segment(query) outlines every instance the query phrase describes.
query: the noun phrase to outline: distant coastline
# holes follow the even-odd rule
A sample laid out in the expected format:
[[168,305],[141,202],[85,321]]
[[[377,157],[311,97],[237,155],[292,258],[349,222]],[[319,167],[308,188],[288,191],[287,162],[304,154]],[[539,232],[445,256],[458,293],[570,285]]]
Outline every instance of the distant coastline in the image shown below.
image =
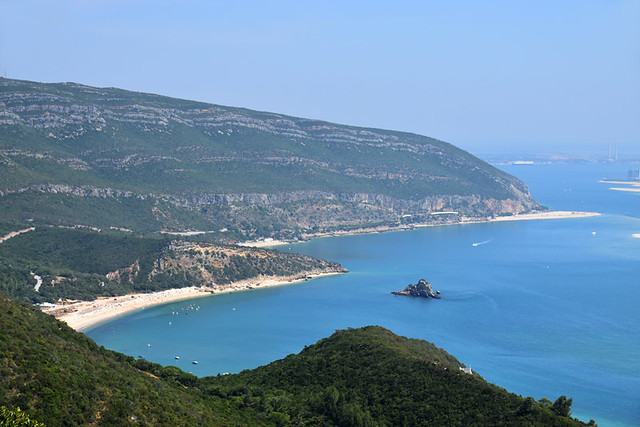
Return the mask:
[[256,247],[256,248],[280,246],[308,241],[316,238],[379,233],[393,231],[399,231],[410,230],[418,228],[480,223],[509,221],[528,220],[563,219],[591,217],[602,215],[601,213],[593,212],[571,211],[543,211],[530,213],[479,219],[463,217],[461,221],[442,224],[421,223],[393,226],[386,226],[368,227],[349,230],[341,230],[326,232],[321,232],[303,235],[301,240],[295,241],[268,239],[240,243],[241,246]]
[[608,184],[627,185],[631,187],[609,187],[610,190],[626,192],[640,192],[640,181],[634,179],[632,180],[610,180],[604,179],[598,182]]

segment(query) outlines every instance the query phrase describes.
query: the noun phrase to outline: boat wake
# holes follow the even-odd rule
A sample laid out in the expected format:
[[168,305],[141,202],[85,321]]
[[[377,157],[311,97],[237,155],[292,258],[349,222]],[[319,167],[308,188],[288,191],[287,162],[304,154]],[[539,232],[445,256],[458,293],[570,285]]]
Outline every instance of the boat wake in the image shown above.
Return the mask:
[[491,239],[481,242],[476,243],[472,243],[472,246],[475,247],[488,243],[492,240]]

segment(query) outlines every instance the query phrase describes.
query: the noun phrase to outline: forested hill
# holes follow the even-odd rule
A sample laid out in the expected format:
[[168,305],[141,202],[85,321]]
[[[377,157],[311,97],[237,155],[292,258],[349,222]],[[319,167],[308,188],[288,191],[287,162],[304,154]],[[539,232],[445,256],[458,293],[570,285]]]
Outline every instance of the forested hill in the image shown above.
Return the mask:
[[522,182],[450,144],[429,137],[394,131],[354,127],[276,114],[196,102],[112,88],[96,88],[73,83],[48,84],[0,78],[0,215],[5,222],[22,223],[28,219],[40,223],[124,228],[142,232],[193,230],[213,231],[219,238],[248,239],[258,237],[291,238],[305,233],[355,227],[442,220],[443,216],[430,216],[433,212],[457,211],[459,215],[484,216],[516,213],[538,208]]
[[562,396],[554,402],[520,397],[488,383],[476,374],[460,370],[463,366],[452,356],[428,342],[400,337],[381,327],[370,327],[340,331],[295,355],[259,368],[232,375],[198,378],[175,367],[164,367],[141,359],[137,359],[99,347],[91,339],[32,307],[14,301],[0,292],[0,425],[6,409],[15,414],[18,407],[32,419],[50,426],[67,425],[120,425],[124,424],[157,425],[307,425],[311,426],[434,425],[572,426],[585,425],[569,417],[571,401]]
[[340,273],[347,272],[340,264],[317,259],[307,256],[265,249],[149,237],[140,237],[117,233],[102,233],[53,227],[39,227],[11,238],[0,244],[0,290],[22,301],[37,303],[71,299],[85,300],[141,292],[150,292],[192,286],[196,286],[219,291],[236,282],[251,280],[259,281],[267,278],[300,279],[315,274]]

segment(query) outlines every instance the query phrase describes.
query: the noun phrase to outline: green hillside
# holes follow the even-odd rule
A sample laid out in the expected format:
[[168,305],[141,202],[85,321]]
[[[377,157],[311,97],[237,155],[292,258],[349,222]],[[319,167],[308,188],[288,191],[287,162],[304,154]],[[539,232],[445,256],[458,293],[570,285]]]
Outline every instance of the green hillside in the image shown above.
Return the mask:
[[46,224],[81,225],[103,228],[123,227],[146,233],[164,230],[211,230],[221,239],[233,238],[278,237],[293,238],[309,232],[346,227],[433,221],[432,212],[457,210],[461,216],[488,216],[526,211],[538,208],[522,182],[450,144],[425,136],[386,130],[362,128],[108,88],[96,88],[73,83],[48,84],[0,78],[0,214],[4,222],[22,224],[28,220]]
[[[236,425],[259,424],[255,411],[228,400],[210,398],[192,387],[186,387],[167,376],[158,378],[137,369],[133,358],[101,348],[87,337],[74,331],[63,323],[26,305],[17,304],[0,293],[0,404],[12,408],[20,408],[32,418],[49,426],[98,424],[103,425],[140,424],[173,425]],[[190,378],[189,374],[181,373],[185,377]]]
[[19,408],[32,419],[50,425],[119,425],[123,424],[188,425],[441,425],[569,426],[583,424],[566,416],[571,404],[561,397],[553,404],[524,399],[488,383],[476,374],[467,374],[458,369],[463,366],[452,356],[427,342],[400,337],[381,327],[370,327],[340,331],[295,355],[259,368],[232,375],[197,378],[174,367],[166,367],[107,350],[48,315],[0,294],[0,405],[15,411]]
[[[23,301],[36,303],[70,299],[91,300],[103,296],[122,295],[137,292],[150,292],[192,286],[206,286],[212,289],[218,289],[230,283],[262,276],[277,276],[284,277],[346,271],[337,263],[315,259],[311,257],[272,250],[188,241],[183,239],[140,237],[121,232],[101,233],[93,231],[47,227],[38,227],[33,230],[15,236],[0,244],[0,290]],[[39,276],[41,284],[36,291]]]
[[552,426],[568,426],[582,424],[558,413],[568,414],[571,403],[567,405],[564,397],[559,398],[554,405],[549,405],[547,399],[537,402],[530,398],[524,399],[487,382],[478,375],[462,372],[464,366],[453,356],[425,341],[400,337],[381,327],[371,326],[340,331],[297,354],[262,367],[223,378],[205,378],[200,381],[222,395],[229,395],[253,408],[281,412],[288,423],[297,424],[312,420],[314,425],[368,425],[497,426],[537,425]]

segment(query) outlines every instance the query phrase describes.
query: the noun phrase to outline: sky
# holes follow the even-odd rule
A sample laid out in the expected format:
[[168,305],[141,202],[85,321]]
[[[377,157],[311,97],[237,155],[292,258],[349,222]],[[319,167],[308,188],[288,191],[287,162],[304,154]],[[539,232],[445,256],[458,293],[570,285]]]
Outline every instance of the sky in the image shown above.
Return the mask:
[[526,152],[607,153],[609,143],[618,143],[619,153],[640,152],[640,0],[568,0],[330,1],[266,1],[60,0],[52,1],[0,0],[0,73],[10,78],[48,82],[71,81],[99,87],[107,86],[361,126],[407,131],[442,139],[473,152]]

